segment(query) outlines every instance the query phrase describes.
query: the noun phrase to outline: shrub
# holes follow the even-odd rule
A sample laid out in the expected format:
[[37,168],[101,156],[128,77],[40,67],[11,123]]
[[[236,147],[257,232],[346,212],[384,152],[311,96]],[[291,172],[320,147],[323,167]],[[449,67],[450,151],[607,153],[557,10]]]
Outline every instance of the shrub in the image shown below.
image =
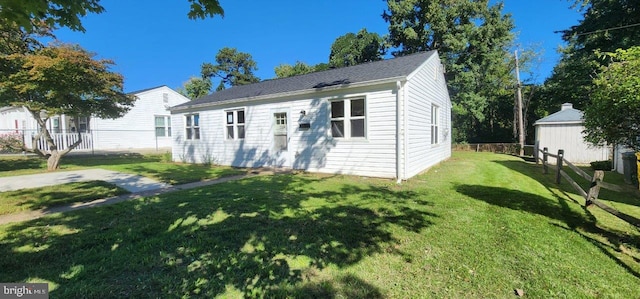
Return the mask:
[[22,151],[23,141],[23,135],[19,133],[6,133],[4,134],[0,134],[0,152],[7,153],[14,153]]
[[612,165],[612,161],[608,160],[603,160],[605,161],[595,161],[590,163],[592,169],[597,170],[611,171],[613,167]]

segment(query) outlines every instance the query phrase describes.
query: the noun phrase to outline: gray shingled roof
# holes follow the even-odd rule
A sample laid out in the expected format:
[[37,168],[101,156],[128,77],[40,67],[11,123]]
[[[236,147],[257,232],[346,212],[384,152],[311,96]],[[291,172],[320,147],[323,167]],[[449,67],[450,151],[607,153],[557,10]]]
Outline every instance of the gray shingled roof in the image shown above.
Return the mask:
[[583,112],[579,110],[573,108],[571,104],[566,103],[562,104],[563,108],[559,111],[541,119],[540,119],[533,124],[535,125],[555,123],[583,123]]
[[176,106],[170,109],[177,109],[229,101],[260,97],[307,90],[311,91],[326,87],[353,84],[408,76],[436,52],[434,51],[422,52],[386,60],[366,63],[354,66],[333,69],[280,79],[267,80],[252,84],[232,87]]
[[126,93],[131,95],[140,93],[155,89],[160,88],[165,86],[167,85],[159,85],[161,86],[150,87],[152,88],[147,88],[130,92]]

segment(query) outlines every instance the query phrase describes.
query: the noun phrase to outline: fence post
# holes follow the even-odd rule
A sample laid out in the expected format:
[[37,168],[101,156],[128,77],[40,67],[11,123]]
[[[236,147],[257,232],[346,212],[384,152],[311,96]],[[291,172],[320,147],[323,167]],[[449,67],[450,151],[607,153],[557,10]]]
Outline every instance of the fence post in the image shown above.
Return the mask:
[[548,174],[548,149],[549,148],[545,147],[543,149],[543,172],[544,174]]
[[564,150],[560,149],[558,151],[557,164],[556,183],[559,184],[561,183],[561,174],[563,162]]
[[536,141],[534,144],[534,150],[533,154],[536,165],[540,164],[539,163],[539,141]]
[[596,170],[593,176],[593,178],[587,196],[585,203],[585,206],[588,206],[592,204],[594,200],[597,200],[599,194],[600,188],[599,184],[598,186],[598,181],[603,181],[604,173],[604,171],[600,170]]

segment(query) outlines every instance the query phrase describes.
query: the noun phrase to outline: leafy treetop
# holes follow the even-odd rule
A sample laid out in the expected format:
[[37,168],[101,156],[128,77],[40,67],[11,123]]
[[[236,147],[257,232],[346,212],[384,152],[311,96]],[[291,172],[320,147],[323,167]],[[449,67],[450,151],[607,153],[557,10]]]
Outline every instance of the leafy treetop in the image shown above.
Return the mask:
[[[64,27],[77,31],[86,31],[82,25],[81,18],[90,13],[102,13],[106,9],[100,4],[100,0],[0,0],[0,20],[14,22],[20,27],[29,32],[37,31],[37,29],[44,25],[53,28],[57,26]],[[187,0],[190,4],[190,10],[187,15],[189,19],[202,19],[219,15],[223,16],[224,12],[218,0]]]

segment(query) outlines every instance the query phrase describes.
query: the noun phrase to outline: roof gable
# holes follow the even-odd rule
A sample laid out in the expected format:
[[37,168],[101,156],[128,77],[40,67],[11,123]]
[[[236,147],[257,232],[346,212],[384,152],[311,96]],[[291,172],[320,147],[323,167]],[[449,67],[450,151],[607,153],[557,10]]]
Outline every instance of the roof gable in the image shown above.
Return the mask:
[[579,110],[575,109],[569,104],[563,104],[563,108],[559,111],[541,119],[540,119],[533,124],[535,125],[555,123],[583,123],[583,112]]
[[387,79],[406,78],[437,52],[433,50],[390,59],[366,63],[353,66],[333,69],[285,78],[267,80],[247,85],[237,86],[210,94],[172,108],[177,109],[218,103],[236,100],[248,99],[256,97],[275,97],[280,94],[307,91],[311,92],[324,88],[338,86],[348,86],[359,83],[374,82]]

